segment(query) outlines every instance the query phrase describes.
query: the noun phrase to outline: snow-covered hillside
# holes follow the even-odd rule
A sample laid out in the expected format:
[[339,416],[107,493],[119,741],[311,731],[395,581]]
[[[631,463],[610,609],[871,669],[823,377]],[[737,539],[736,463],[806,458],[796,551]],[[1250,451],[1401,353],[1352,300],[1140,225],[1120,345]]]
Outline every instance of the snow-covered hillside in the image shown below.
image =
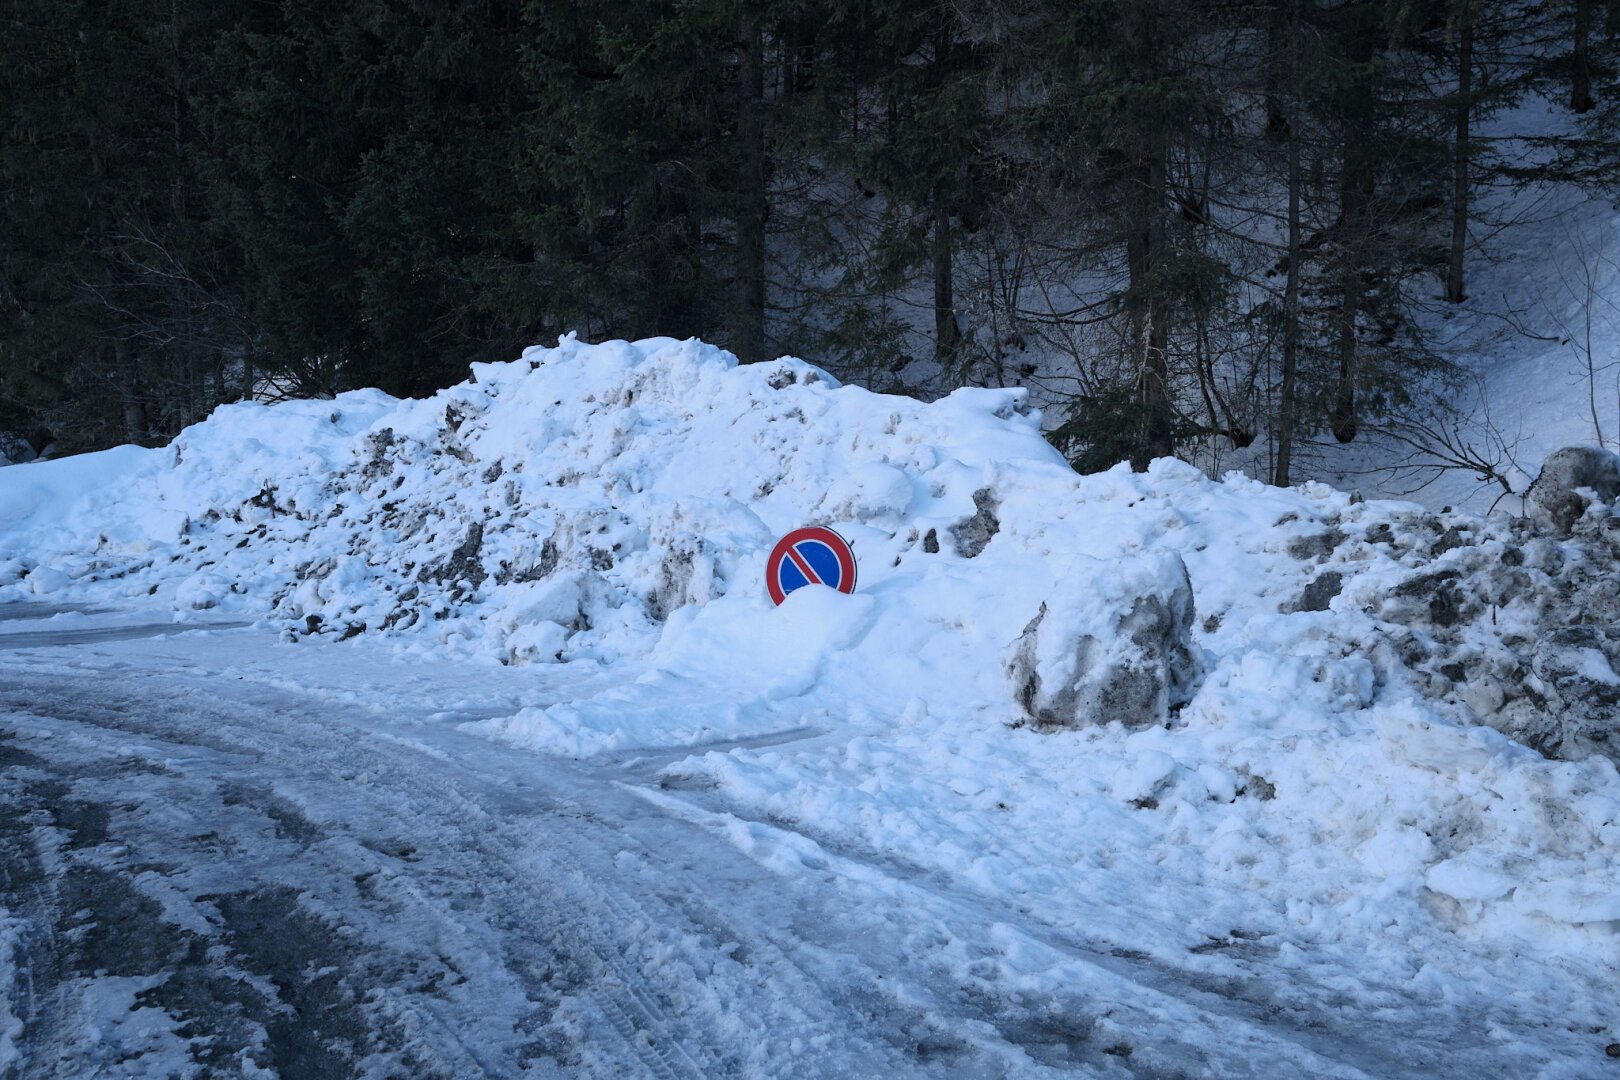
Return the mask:
[[[122,605],[161,599],[183,614],[206,608],[267,620],[309,649],[378,636],[404,651],[579,675],[584,691],[468,722],[470,730],[538,752],[586,757],[641,747],[677,748],[660,796],[671,811],[714,822],[741,848],[783,873],[807,872],[856,851],[938,875],[1062,928],[1229,978],[1260,959],[1281,979],[1267,991],[1284,1011],[1342,985],[1358,1007],[1432,1005],[1501,1032],[1504,1071],[1590,1076],[1593,1049],[1620,1039],[1614,1007],[1620,914],[1620,779],[1607,755],[1620,663],[1608,577],[1610,509],[1599,500],[1564,529],[1360,500],[1320,485],[1280,491],[1237,476],[1220,483],[1175,460],[1081,478],[1045,443],[1020,391],[961,391],[931,405],[843,386],[796,359],[745,367],[698,341],[585,344],[568,338],[420,402],[358,392],[327,402],[227,406],[161,451],[124,450],[0,472],[0,598]],[[853,597],[807,587],[774,609],[763,590],[764,559],[778,535],[806,523],[831,524],[854,543],[862,586]],[[1061,983],[1065,961],[1022,937],[992,955],[942,942],[944,961],[995,995]],[[705,745],[747,738],[754,747],[707,751]]]
[[[1467,252],[1467,299],[1457,305],[1444,301],[1439,279],[1419,280],[1410,297],[1429,348],[1454,369],[1450,379],[1432,384],[1418,398],[1430,402],[1383,419],[1408,441],[1381,436],[1374,424],[1368,436],[1342,447],[1320,431],[1303,452],[1306,475],[1349,489],[1408,497],[1427,506],[1522,512],[1521,499],[1543,459],[1560,448],[1577,444],[1614,449],[1620,445],[1620,221],[1612,196],[1574,184],[1503,184],[1475,195]],[[1551,144],[1580,137],[1580,129],[1561,102],[1532,94],[1517,106],[1486,117],[1479,130],[1494,157],[1526,169],[1548,164]],[[1235,462],[1262,476],[1258,458]]]

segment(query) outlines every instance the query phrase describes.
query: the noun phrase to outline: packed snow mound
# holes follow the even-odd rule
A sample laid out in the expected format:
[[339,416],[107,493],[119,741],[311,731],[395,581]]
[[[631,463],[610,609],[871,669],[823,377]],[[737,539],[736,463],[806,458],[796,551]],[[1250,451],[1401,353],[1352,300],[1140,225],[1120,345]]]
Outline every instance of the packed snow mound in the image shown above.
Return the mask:
[[[1043,725],[1078,726],[1116,721],[1133,727],[1159,722],[1190,699],[1198,664],[1190,647],[1195,606],[1184,561],[1171,552],[1156,556],[1114,561],[1103,574],[1112,588],[1100,590],[1092,576],[1060,580],[1020,637],[1007,669],[1025,716]],[[1097,611],[1099,598],[1113,610]]]
[[[741,369],[728,354],[700,343],[662,340],[589,346],[567,338],[554,349],[532,349],[518,362],[475,366],[472,380],[425,401],[401,402],[372,391],[346,394],[333,401],[228,406],[146,459],[139,472],[105,461],[108,482],[79,502],[70,519],[19,486],[3,573],[32,593],[96,586],[133,595],[164,589],[180,608],[228,607],[272,614],[300,633],[429,632],[516,663],[646,653],[671,613],[727,595],[739,581],[757,602],[765,555],[777,534],[811,520],[834,523],[860,548],[866,582],[879,583],[925,552],[931,563],[956,564],[989,549],[999,527],[992,492],[1005,481],[1070,484],[1073,474],[1043,439],[1021,391],[963,390],[932,406],[844,386],[796,359]],[[1047,585],[1036,573],[1025,588],[1029,603],[1009,641],[1034,612]],[[69,468],[88,474],[105,463],[94,455]],[[66,475],[54,466],[39,481]]]
[[[843,386],[800,360],[739,368],[728,354],[700,343],[659,340],[585,345],[567,338],[556,349],[531,349],[520,362],[475,365],[473,379],[425,401],[397,401],[376,392],[349,393],[332,401],[227,407],[82,501],[69,522],[8,532],[6,576],[37,592],[59,578],[139,595],[158,585],[181,607],[259,609],[311,633],[429,630],[519,663],[646,652],[670,613],[726,595],[738,581],[756,594],[765,555],[778,533],[810,520],[835,523],[860,547],[867,580],[877,580],[927,535],[952,537],[940,561],[965,559],[990,539],[973,495],[1005,472],[1023,470],[1064,478],[1068,467],[1043,441],[1019,391],[962,391],[932,406]],[[36,505],[19,505],[12,519],[27,522]]]
[[[164,595],[181,611],[220,608],[277,620],[293,637],[377,634],[516,664],[632,658],[776,699],[808,692],[835,659],[839,677],[877,694],[898,686],[932,687],[1037,727],[1168,724],[1196,696],[1205,671],[1270,640],[1281,653],[1365,662],[1375,685],[1420,695],[1461,722],[1484,721],[1545,752],[1577,757],[1608,746],[1620,715],[1620,614],[1610,596],[1612,498],[1590,485],[1613,461],[1555,460],[1541,485],[1560,509],[1553,525],[1430,514],[1409,504],[1360,501],[1317,484],[1283,492],[1234,476],[1218,483],[1179,461],[1079,477],[1046,442],[1021,390],[962,390],[932,404],[846,387],[799,359],[740,367],[729,354],[696,341],[581,342],[571,337],[512,362],[475,365],[469,381],[417,402],[364,390],[329,401],[229,405],[158,452],[131,448],[6,471],[0,484],[0,593],[99,600]],[[778,535],[810,522],[831,525],[852,541],[861,565],[861,596],[823,609],[803,599],[775,612],[763,590],[764,560]]]

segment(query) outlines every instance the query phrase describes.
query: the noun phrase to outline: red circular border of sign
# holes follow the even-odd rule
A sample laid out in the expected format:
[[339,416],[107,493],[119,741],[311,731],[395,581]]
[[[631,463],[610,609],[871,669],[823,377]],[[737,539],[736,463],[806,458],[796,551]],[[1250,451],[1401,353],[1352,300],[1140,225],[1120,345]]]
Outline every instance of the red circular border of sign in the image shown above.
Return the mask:
[[841,575],[838,591],[851,595],[856,587],[856,563],[851,546],[841,535],[829,528],[821,526],[812,526],[794,530],[783,536],[774,547],[767,561],[766,574],[768,591],[775,605],[780,605],[788,595],[780,588],[779,575],[776,569],[782,559],[786,558],[788,549],[794,545],[807,540],[817,540],[827,545],[833,552],[840,563]]

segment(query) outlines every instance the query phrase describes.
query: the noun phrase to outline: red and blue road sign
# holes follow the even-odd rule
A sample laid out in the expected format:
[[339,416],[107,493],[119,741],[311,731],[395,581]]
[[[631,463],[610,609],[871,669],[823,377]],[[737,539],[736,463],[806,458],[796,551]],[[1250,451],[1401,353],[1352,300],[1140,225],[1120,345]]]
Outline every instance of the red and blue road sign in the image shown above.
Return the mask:
[[830,528],[814,526],[794,530],[780,539],[769,556],[766,570],[767,588],[774,603],[780,605],[789,593],[805,586],[815,584],[825,585],[847,594],[854,592],[856,585],[856,562],[851,548],[846,540]]

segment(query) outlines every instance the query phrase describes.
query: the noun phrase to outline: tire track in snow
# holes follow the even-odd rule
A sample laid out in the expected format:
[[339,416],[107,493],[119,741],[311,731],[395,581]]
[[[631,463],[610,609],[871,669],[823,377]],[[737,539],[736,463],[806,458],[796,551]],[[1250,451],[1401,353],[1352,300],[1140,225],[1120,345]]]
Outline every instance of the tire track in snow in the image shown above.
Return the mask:
[[[1158,1061],[1140,1075],[1155,1076],[1213,1071],[1212,1075],[1266,1077],[1471,1077],[1494,1074],[1504,1066],[1500,1050],[1482,1019],[1443,1001],[1413,1001],[1410,990],[1384,985],[1327,987],[1294,970],[1266,969],[1264,950],[1238,940],[1240,976],[1191,969],[1102,942],[1087,941],[1043,921],[1005,900],[958,887],[934,872],[796,828],[790,823],[744,816],[695,790],[668,791],[634,786],[635,795],[724,836],[765,863],[837,881],[852,911],[906,910],[920,927],[919,941],[935,930],[939,940],[994,958],[1015,950],[1069,976],[1067,989],[1047,994],[1049,1008],[1019,1007],[946,969],[947,961],[938,957],[934,977],[914,975],[910,989],[932,998],[940,1012],[972,1015],[1015,1046],[1052,1036],[1048,1019],[1063,1015],[1104,1017]],[[1414,1014],[1427,1014],[1427,1025],[1401,1024],[1398,1039],[1388,1027],[1370,1025],[1353,994],[1386,1002],[1401,999]],[[900,992],[899,982],[875,987],[887,993]],[[925,950],[918,950],[917,967],[926,967]],[[818,929],[806,926],[805,937],[814,941]]]
[[[831,1076],[870,1071],[945,1075],[934,1067],[917,1068],[876,1033],[851,1030],[837,1002],[766,943],[752,940],[749,967],[720,959],[706,972],[692,960],[706,949],[704,920],[683,914],[708,902],[685,882],[669,882],[679,904],[621,887],[618,863],[635,848],[611,813],[625,806],[644,814],[641,801],[616,793],[605,809],[540,784],[526,788],[512,777],[511,752],[467,734],[450,737],[482,766],[505,761],[508,774],[494,776],[349,724],[327,700],[254,686],[227,692],[194,672],[102,672],[77,656],[53,675],[6,672],[0,707],[11,712],[7,725],[69,759],[119,753],[171,761],[188,776],[232,777],[238,808],[255,810],[270,832],[286,831],[290,804],[328,834],[309,845],[338,874],[369,878],[445,937],[463,936],[449,955],[495,957],[510,989],[544,983],[548,968],[572,965],[580,991],[559,1001],[539,1031],[569,1068],[602,1076]],[[467,1062],[446,1034],[481,1027],[462,1007],[429,994],[430,1010],[413,1003],[413,1026],[438,1032],[424,1037],[440,1060]],[[367,831],[417,835],[418,860],[404,870],[360,843]],[[540,1050],[511,1046],[494,1050],[488,1073],[501,1076],[528,1069],[523,1056]],[[651,865],[659,853],[640,848],[636,857]],[[582,1013],[580,1000],[591,1001],[599,1022]],[[710,843],[701,831],[675,821],[674,826]],[[604,1047],[610,1031],[619,1049]],[[384,934],[381,946],[401,948]],[[537,921],[538,902],[550,905]],[[331,899],[312,888],[314,901]]]
[[[68,696],[63,720],[38,719],[33,730],[105,755],[111,742],[198,775],[227,776],[270,831],[319,830],[307,848],[339,874],[364,877],[376,903],[401,905],[407,923],[442,939],[452,961],[493,956],[495,970],[462,974],[506,992],[562,979],[570,990],[529,1022],[529,1039],[500,1037],[456,995],[388,987],[390,1014],[455,1075],[508,1075],[550,1067],[600,1076],[1056,1075],[1061,1072],[1148,1077],[1216,1071],[1223,1075],[1397,1075],[1408,1071],[1394,1047],[1376,1054],[1339,1021],[1311,1031],[1312,1017],[1268,1014],[1263,1000],[1231,999],[1195,974],[1107,955],[940,881],[832,846],[806,851],[820,869],[778,876],[738,849],[724,831],[745,821],[693,820],[690,808],[652,805],[643,786],[669,752],[647,749],[574,764],[526,754],[454,728],[458,714],[432,711],[433,702],[403,701],[398,712],[333,701],[344,690],[293,690],[285,677],[222,681],[184,659],[115,672],[97,652],[55,650],[0,665],[0,701],[33,702]],[[1048,948],[1089,966],[1054,993],[1011,992],[962,975],[962,949]],[[372,933],[387,912],[343,909],[318,890],[305,900]],[[801,726],[761,737],[765,743],[815,739],[821,732]],[[1110,1032],[1133,1032],[1136,1054],[1116,1053]],[[485,1011],[517,1016],[524,1006],[500,1004]]]
[[[255,811],[270,832],[281,835],[282,847],[327,848],[322,864],[286,883],[190,897],[199,909],[211,907],[219,911],[217,939],[230,943],[232,964],[277,984],[281,999],[298,994],[309,1000],[292,1003],[294,1013],[306,1019],[329,1013],[337,999],[302,972],[321,958],[307,948],[324,923],[300,901],[344,899],[331,889],[318,889],[310,879],[318,871],[363,882],[378,878],[384,903],[412,905],[415,925],[430,924],[434,936],[470,938],[465,927],[483,920],[504,923],[501,934],[461,942],[457,960],[476,959],[493,944],[510,952],[499,958],[507,970],[484,973],[484,991],[506,989],[508,1001],[496,1003],[515,1013],[525,1006],[525,995],[547,983],[550,970],[568,970],[572,958],[553,955],[524,922],[532,922],[536,901],[552,900],[558,909],[584,910],[574,898],[529,894],[521,908],[500,895],[502,869],[514,862],[511,851],[491,842],[501,836],[487,821],[464,823],[455,839],[465,846],[441,867],[424,867],[438,880],[429,882],[401,875],[386,856],[369,852],[364,842],[337,842],[315,835],[319,831],[265,784],[231,781],[216,792],[147,792],[169,798],[169,809],[187,808],[191,819],[207,819],[217,807],[243,814]],[[9,679],[2,706],[11,714],[1,723],[60,753],[67,742],[81,744],[55,764],[64,773],[83,772],[86,761],[111,750],[107,734],[126,736],[124,749],[155,757],[185,755],[191,772],[199,763],[229,770],[244,768],[279,781],[276,766],[302,751],[305,767],[331,768],[334,748],[291,743],[287,724],[264,724],[274,735],[243,739],[241,722],[266,721],[270,713],[196,716],[196,730],[182,731],[143,719],[155,702],[149,693],[130,698],[127,682],[117,696],[96,704],[79,685],[74,700],[41,717],[18,713],[19,698],[33,697],[48,687]],[[523,1071],[511,1053],[504,1064],[485,1067],[455,1032],[459,1026],[488,1029],[461,1012],[447,1023],[445,1010],[420,1008],[421,994],[395,994],[390,1000],[424,1030],[439,1034],[406,1049],[418,1056],[411,1071],[416,1075],[507,1075]],[[657,1018],[626,993],[602,990],[604,1016],[626,1030],[625,1061],[596,1047],[578,1063],[602,1075],[634,1075],[634,1061],[656,1076],[696,1076],[690,1069],[670,1071],[667,1049],[644,1037],[642,1027],[658,1031]],[[340,1063],[299,1042],[296,1025],[269,1039],[293,1075],[341,1074]],[[350,740],[340,740],[341,774],[381,786],[390,768]],[[296,861],[300,852],[271,851],[269,837],[253,837],[240,827],[234,839],[240,847],[258,844],[262,857]],[[146,840],[144,855],[173,858],[195,853],[160,851],[161,838],[131,836],[132,841]],[[161,920],[122,921],[126,934],[152,933]],[[183,700],[160,703],[172,710],[197,707],[196,699],[187,694]],[[366,943],[382,950],[401,950],[402,942],[383,939]],[[381,981],[410,975],[405,969],[376,976]],[[503,974],[522,987],[493,987]],[[364,1036],[354,1031],[347,1040],[363,1051]],[[352,907],[333,913],[340,918],[362,914]],[[428,1046],[440,1062],[419,1060]],[[627,1014],[642,1018],[641,1025],[621,1023]],[[586,981],[587,972],[571,971],[570,980]],[[426,886],[443,882],[450,897]],[[71,1030],[75,1026],[59,1019],[54,1025]],[[378,826],[375,813],[363,828]],[[407,951],[401,960],[421,962]],[[205,776],[196,786],[212,787]],[[217,752],[198,757],[199,748]],[[341,952],[330,959],[346,962]]]
[[[366,961],[336,927],[301,906],[296,889],[249,880],[232,882],[227,890],[187,896],[174,887],[178,860],[200,854],[186,839],[244,840],[240,825],[259,809],[241,787],[217,801],[183,791],[185,775],[171,773],[160,788],[137,785],[143,758],[127,756],[130,746],[87,746],[68,725],[42,716],[0,712],[0,730],[41,750],[25,767],[3,770],[10,789],[32,800],[33,845],[45,865],[26,909],[39,937],[27,950],[36,985],[45,990],[30,1004],[22,1075],[170,1075],[178,1068],[230,1073],[259,1060],[286,1076],[371,1074],[365,1059],[379,1055],[373,1036],[392,1024],[367,1022],[334,964],[365,969]],[[217,830],[160,844],[122,820],[138,799],[165,796],[164,814],[177,824],[208,820]],[[410,1054],[414,1076],[480,1075],[468,1059],[418,1052]],[[106,804],[82,797],[97,784],[122,788]],[[260,820],[278,832],[289,818],[273,806]],[[2,893],[7,902],[24,892],[13,877]],[[146,751],[172,748],[133,739]]]

